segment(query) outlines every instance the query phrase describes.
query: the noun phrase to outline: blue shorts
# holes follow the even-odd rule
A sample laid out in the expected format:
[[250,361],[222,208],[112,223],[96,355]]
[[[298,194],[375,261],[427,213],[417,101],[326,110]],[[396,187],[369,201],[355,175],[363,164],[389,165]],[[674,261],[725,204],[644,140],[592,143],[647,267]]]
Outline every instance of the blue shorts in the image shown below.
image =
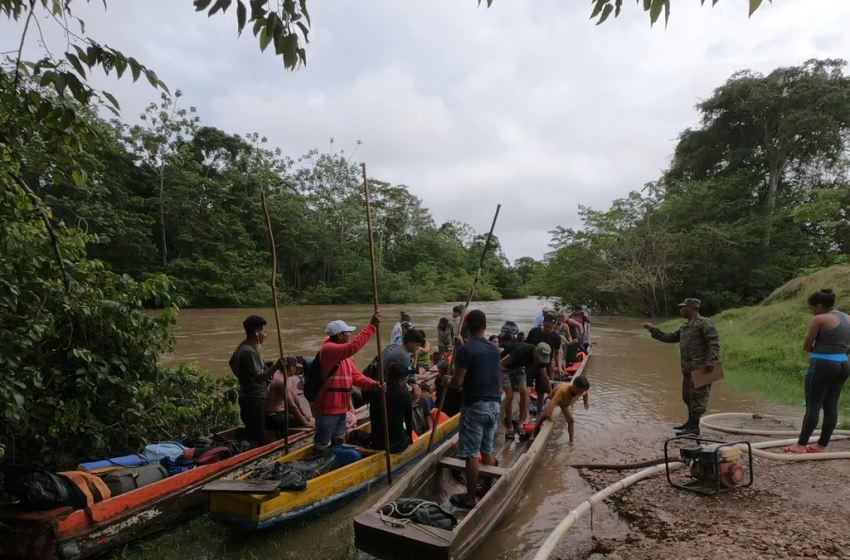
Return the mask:
[[492,453],[494,449],[494,439],[500,408],[500,402],[494,401],[479,401],[469,404],[463,404],[460,411],[459,432],[459,443],[457,458],[478,457],[479,453]]
[[344,439],[346,428],[346,414],[329,415],[319,414],[315,414],[315,428],[314,443],[317,450],[323,451],[327,449],[329,443],[332,439],[336,439],[340,440]]

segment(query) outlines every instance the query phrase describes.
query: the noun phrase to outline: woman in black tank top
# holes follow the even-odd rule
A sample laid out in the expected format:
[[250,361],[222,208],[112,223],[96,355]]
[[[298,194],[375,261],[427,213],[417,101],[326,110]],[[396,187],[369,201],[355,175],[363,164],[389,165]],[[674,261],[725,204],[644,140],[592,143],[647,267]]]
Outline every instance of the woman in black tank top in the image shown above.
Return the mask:
[[[784,452],[797,453],[819,453],[825,451],[838,420],[838,404],[842,389],[850,374],[850,362],[847,357],[850,350],[850,318],[844,313],[834,310],[836,297],[831,290],[825,289],[809,296],[808,303],[811,311],[814,316],[809,326],[803,349],[811,354],[810,366],[805,377],[806,410],[798,443],[785,448]],[[824,413],[822,431],[817,443],[809,445],[809,439],[817,426],[821,408]]]

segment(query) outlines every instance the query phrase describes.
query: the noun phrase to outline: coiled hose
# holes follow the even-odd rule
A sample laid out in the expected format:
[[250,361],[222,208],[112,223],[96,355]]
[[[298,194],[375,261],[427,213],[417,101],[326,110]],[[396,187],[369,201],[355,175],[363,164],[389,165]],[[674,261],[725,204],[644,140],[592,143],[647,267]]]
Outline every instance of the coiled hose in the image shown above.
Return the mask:
[[[605,488],[592,496],[570,512],[549,535],[535,555],[533,560],[547,560],[553,552],[558,543],[579,518],[601,501],[639,481],[665,471],[666,466],[662,464],[655,464]],[[797,438],[791,439],[752,443],[753,455],[769,459],[791,462],[836,459],[850,459],[850,452],[831,452],[796,454],[774,453],[762,451],[762,449],[792,445],[797,442]],[[728,427],[711,423],[718,418],[784,419],[778,416],[747,413],[720,413],[704,417],[701,422],[702,428],[728,433],[744,435],[775,436],[797,436],[800,432],[789,430],[752,430]],[[664,463],[664,458],[637,463],[613,465],[609,464],[596,464],[574,465],[575,467],[604,468],[611,470],[625,470],[631,468],[641,468],[632,465],[646,465],[656,463]],[[830,441],[850,438],[850,430],[836,430]],[[681,468],[685,464],[678,462],[669,464],[671,469]],[[746,452],[746,445],[740,447]],[[816,430],[815,435],[821,433]]]
[[[750,435],[770,437],[799,435],[799,430],[759,430],[729,427],[713,423],[714,420],[721,418],[750,419],[759,420],[763,419],[788,420],[788,418],[772,415],[765,415],[750,413],[717,413],[705,417],[700,421],[701,428],[714,431],[742,435]],[[850,459],[850,452],[830,452],[801,454],[781,453],[774,453],[762,451],[754,446],[753,451],[754,456],[775,460],[790,462],[838,459]],[[661,457],[640,462],[630,463],[590,463],[570,465],[575,468],[585,468],[597,470],[633,470],[663,464],[664,458]],[[833,434],[833,441],[850,436],[850,430],[836,430]],[[821,430],[816,430],[812,435],[819,435]],[[790,441],[789,445],[797,442]]]

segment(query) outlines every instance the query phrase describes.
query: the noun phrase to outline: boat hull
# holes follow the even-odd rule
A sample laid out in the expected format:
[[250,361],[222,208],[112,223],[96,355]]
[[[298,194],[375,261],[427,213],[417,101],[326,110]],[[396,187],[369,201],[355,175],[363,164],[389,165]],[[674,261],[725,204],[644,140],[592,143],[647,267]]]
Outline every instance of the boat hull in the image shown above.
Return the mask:
[[[221,478],[236,478],[286,454],[284,440],[279,440],[214,464],[199,467],[167,478],[161,481],[95,504],[90,509],[90,515],[84,510],[74,511],[68,507],[39,512],[21,512],[12,508],[0,509],[0,558],[20,558],[28,560],[43,560],[52,559],[71,560],[91,556],[150,534],[202,513],[210,498],[200,490],[204,485]],[[299,429],[292,431],[289,441],[290,452],[312,444],[313,430]],[[241,427],[221,432],[225,436],[237,436]],[[368,409],[364,407],[357,411],[359,421],[368,416]]]
[[[378,511],[382,506],[402,497],[412,496],[425,485],[433,483],[434,477],[447,476],[447,472],[439,464],[441,459],[453,456],[456,444],[453,440],[443,444],[421,463],[396,482],[392,490],[368,511],[357,516],[354,521],[355,546],[362,551],[382,560],[462,560],[470,555],[496,527],[522,496],[521,489],[542,458],[560,412],[558,408],[553,412],[553,422],[545,422],[533,443],[496,482],[490,490],[466,516],[454,530],[450,531],[414,523],[390,524],[384,521]],[[589,360],[589,355],[583,362],[576,374],[581,376]]]
[[[310,520],[338,509],[367,494],[387,481],[385,456],[383,452],[370,451],[364,459],[334,470],[308,482],[307,490],[300,493],[283,493],[266,495],[238,494],[229,492],[213,493],[210,502],[210,516],[214,521],[240,531],[255,531],[277,526]],[[401,473],[426,455],[428,436],[427,432],[403,452],[392,455],[392,473]],[[444,441],[456,433],[459,417],[455,416],[438,426],[437,441]],[[279,463],[305,459],[313,453],[312,446],[279,460]]]

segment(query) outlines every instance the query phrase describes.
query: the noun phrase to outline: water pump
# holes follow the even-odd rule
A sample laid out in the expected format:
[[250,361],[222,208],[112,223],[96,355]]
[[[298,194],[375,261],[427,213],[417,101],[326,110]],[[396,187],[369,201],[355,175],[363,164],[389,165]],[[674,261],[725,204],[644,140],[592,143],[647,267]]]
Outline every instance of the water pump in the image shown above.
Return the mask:
[[[694,436],[681,436],[668,439],[665,443],[664,450],[668,483],[675,487],[705,495],[716,495],[733,489],[747,487],[753,484],[753,464],[751,444],[747,441],[727,442],[702,438]],[[674,477],[670,467],[670,446],[671,442],[681,442],[678,461],[689,467],[688,475]],[[742,457],[746,448],[748,460],[744,462]]]

